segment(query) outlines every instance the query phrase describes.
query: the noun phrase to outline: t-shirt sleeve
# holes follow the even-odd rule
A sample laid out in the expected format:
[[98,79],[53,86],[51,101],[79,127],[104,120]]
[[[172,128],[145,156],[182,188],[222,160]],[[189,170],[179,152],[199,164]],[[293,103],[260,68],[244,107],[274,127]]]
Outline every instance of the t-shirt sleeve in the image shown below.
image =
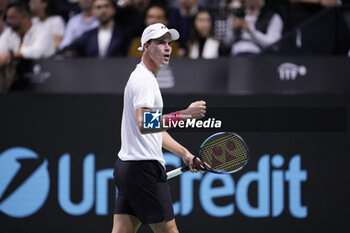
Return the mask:
[[133,102],[134,110],[141,108],[154,108],[155,100],[155,90],[154,86],[152,82],[147,82],[146,78],[139,82],[135,82],[132,89],[133,97]]

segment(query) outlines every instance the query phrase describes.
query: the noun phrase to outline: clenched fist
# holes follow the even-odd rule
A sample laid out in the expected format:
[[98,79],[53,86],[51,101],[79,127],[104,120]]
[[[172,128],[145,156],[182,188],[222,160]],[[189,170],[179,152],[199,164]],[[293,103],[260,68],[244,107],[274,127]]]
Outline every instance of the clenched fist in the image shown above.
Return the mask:
[[187,109],[181,111],[181,115],[182,119],[199,119],[204,117],[206,113],[206,102],[201,100],[202,101],[198,101],[191,103]]

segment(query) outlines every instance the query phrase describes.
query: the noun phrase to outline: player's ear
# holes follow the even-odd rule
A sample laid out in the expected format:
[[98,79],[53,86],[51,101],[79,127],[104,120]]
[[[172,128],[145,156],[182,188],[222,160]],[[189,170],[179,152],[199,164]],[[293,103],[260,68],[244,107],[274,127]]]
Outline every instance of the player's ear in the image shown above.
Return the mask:
[[147,50],[149,45],[146,41],[146,44],[145,42],[143,46],[144,50],[147,48]]
[[150,40],[144,43],[144,49],[149,47],[152,42],[152,39],[150,39]]

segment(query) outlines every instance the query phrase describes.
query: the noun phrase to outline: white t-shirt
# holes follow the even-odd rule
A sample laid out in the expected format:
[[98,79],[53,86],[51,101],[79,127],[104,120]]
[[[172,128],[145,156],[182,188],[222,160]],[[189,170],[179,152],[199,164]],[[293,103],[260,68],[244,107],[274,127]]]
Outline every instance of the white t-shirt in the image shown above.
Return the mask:
[[124,103],[121,128],[121,149],[118,155],[120,159],[124,161],[131,160],[158,160],[164,167],[165,163],[162,151],[162,132],[157,133],[141,134],[141,133],[137,125],[135,110],[145,107],[154,110],[163,108],[163,102],[160,90],[156,78],[152,72],[147,69],[143,63],[140,63],[131,74],[124,91]]

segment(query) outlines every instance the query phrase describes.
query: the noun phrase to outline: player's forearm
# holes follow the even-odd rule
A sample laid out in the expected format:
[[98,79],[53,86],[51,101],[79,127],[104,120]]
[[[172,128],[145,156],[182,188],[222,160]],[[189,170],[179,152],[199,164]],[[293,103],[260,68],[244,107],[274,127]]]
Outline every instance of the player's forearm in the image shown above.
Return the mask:
[[164,148],[172,153],[177,155],[183,159],[188,152],[188,150],[180,144],[174,139],[168,134],[170,133],[164,132],[163,133],[163,142],[162,144],[163,148]]

